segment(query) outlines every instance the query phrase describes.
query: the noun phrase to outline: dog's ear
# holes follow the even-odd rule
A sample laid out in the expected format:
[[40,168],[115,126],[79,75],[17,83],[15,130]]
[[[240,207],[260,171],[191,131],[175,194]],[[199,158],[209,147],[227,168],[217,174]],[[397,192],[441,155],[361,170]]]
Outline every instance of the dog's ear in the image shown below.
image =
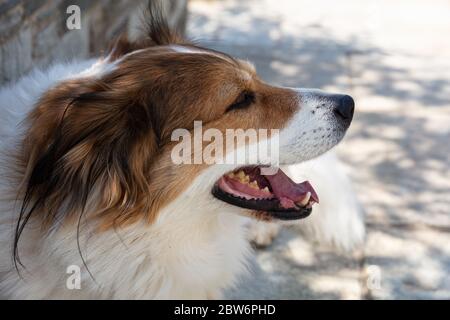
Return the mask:
[[170,27],[168,22],[166,14],[161,0],[149,0],[147,8],[145,14],[146,34],[149,40],[156,45],[160,45],[181,44],[186,43],[185,39],[175,30]]
[[138,39],[133,41],[129,39],[127,35],[123,34],[109,47],[110,59],[113,61],[133,51],[146,48],[153,46],[158,46],[174,44],[188,44],[189,42],[180,34],[174,29],[170,27],[165,13],[163,4],[161,0],[149,0],[148,3],[147,8],[144,13],[143,23],[144,25],[143,35]]
[[89,211],[90,218],[109,215],[107,220],[122,223],[129,222],[139,216],[136,211],[144,211],[145,204],[143,199],[148,192],[148,171],[158,151],[158,135],[154,129],[151,108],[147,105],[145,97],[136,98],[137,95],[118,90],[99,80],[88,81],[84,79],[65,82],[51,90],[43,97],[30,117],[30,128],[24,141],[23,163],[26,168],[24,187],[24,200],[16,232],[17,241],[31,215],[38,214],[44,225],[51,225],[56,221],[63,221],[68,218],[80,219],[79,215]]

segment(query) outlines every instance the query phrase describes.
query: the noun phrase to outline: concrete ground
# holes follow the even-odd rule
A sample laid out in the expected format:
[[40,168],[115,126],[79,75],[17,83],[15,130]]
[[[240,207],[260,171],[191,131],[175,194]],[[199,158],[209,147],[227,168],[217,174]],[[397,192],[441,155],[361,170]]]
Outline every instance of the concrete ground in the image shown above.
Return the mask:
[[363,253],[347,255],[309,243],[297,232],[285,229],[272,246],[257,252],[252,275],[242,281],[228,296],[232,298],[279,299],[431,299],[450,298],[450,8],[449,1],[403,0],[345,0],[337,2],[332,0],[191,0],[188,34],[206,45],[254,62],[261,76],[269,82],[287,86],[314,87],[351,94],[358,104],[355,119],[346,139],[338,148],[338,153],[346,165],[367,216],[367,239]]

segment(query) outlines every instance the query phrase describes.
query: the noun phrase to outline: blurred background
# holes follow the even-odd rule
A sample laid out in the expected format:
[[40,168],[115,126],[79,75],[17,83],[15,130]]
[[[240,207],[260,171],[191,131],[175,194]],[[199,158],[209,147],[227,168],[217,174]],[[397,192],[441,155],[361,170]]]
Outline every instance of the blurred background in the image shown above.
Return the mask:
[[[274,84],[297,87],[313,87],[350,94],[355,98],[357,109],[354,121],[346,138],[337,151],[353,181],[356,192],[366,214],[367,238],[363,249],[351,253],[344,253],[309,242],[294,230],[285,229],[272,245],[257,252],[257,260],[252,264],[253,273],[240,281],[235,289],[227,293],[228,298],[284,299],[450,299],[450,2],[446,0],[217,0],[164,0],[171,24],[201,44],[252,61],[263,79]],[[0,83],[7,83],[15,80],[35,66],[46,66],[52,61],[99,54],[113,37],[125,31],[136,35],[141,1],[108,0],[88,1],[43,0],[0,0]],[[82,29],[69,31],[65,27],[65,10],[69,4],[79,4],[82,10]]]

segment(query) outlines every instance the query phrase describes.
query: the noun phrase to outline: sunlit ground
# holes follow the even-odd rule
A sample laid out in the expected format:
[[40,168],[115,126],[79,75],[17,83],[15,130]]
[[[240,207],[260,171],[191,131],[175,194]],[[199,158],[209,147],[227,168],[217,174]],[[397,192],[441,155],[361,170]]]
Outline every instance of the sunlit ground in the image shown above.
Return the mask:
[[348,256],[308,243],[295,231],[285,231],[273,246],[258,253],[253,277],[245,280],[229,296],[240,298],[450,298],[450,40],[450,5],[449,1],[353,0],[342,1],[322,0],[208,0],[193,0],[190,4],[191,11],[188,34],[204,44],[255,62],[260,75],[268,82],[287,86],[314,87],[351,94],[357,102],[357,114],[346,139],[337,150],[347,167],[367,216],[368,235],[363,254]]

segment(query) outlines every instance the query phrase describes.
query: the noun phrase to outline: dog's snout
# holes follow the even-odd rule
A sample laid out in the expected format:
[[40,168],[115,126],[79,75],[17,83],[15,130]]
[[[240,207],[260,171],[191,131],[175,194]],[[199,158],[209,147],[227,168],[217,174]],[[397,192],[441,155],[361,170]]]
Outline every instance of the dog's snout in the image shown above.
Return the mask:
[[353,117],[355,105],[354,101],[352,97],[348,95],[341,95],[343,96],[339,96],[337,103],[335,107],[334,112],[339,116],[345,120],[351,120]]

